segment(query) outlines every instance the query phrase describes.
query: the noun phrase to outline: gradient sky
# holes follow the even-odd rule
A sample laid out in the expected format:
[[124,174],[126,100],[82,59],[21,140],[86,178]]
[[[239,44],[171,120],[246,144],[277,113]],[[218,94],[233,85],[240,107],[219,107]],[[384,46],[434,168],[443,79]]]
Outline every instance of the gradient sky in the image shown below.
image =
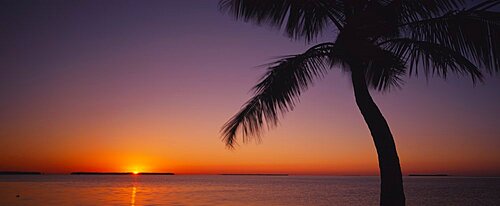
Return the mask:
[[[348,75],[335,70],[304,94],[294,112],[287,114],[279,127],[264,134],[262,143],[241,144],[235,151],[227,150],[221,141],[219,131],[221,127],[251,95],[249,90],[266,70],[257,66],[272,61],[273,57],[301,52],[308,48],[304,41],[291,41],[279,31],[238,21],[218,11],[217,1],[12,1],[0,2],[0,170],[33,170],[51,173],[63,173],[73,171],[138,171],[208,174],[238,172],[275,172],[295,174],[364,175],[378,175],[376,153],[368,130],[356,106]],[[475,86],[466,78],[456,79],[453,75],[446,81],[436,78],[409,78],[403,89],[381,94],[374,93],[375,99],[388,120],[395,136],[404,173],[447,173],[459,175],[500,175],[500,126],[497,119],[500,114],[500,75],[487,78],[486,83]],[[322,39],[333,41],[334,35],[326,33]]]

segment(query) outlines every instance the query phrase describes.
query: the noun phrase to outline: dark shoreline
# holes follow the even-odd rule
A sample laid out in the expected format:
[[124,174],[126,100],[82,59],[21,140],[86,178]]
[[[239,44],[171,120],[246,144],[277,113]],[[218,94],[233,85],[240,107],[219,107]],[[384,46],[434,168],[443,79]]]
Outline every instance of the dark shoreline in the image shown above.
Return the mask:
[[253,174],[249,173],[251,174],[247,174],[243,173],[245,174],[221,174],[219,175],[235,176],[290,176],[287,174]]
[[135,174],[131,172],[73,172],[69,174],[72,175],[176,175],[173,173],[139,173]]
[[175,173],[150,173],[147,172],[143,173],[138,173],[138,175],[175,175]]
[[447,174],[410,174],[407,176],[422,176],[426,177],[437,176],[443,177],[441,176],[450,176]]
[[0,175],[42,175],[42,173],[41,172],[27,171],[0,171]]

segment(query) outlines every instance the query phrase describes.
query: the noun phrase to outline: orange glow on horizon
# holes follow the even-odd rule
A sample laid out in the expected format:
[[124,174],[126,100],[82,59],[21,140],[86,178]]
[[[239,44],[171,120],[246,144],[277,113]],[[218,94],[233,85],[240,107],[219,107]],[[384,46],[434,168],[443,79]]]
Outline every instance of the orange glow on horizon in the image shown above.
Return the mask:
[[[240,145],[229,151],[221,140],[220,128],[254,95],[250,90],[268,70],[264,67],[251,68],[273,62],[277,56],[303,53],[311,46],[302,41],[293,41],[274,31],[270,31],[232,20],[218,11],[216,3],[198,4],[194,6],[174,0],[167,8],[182,11],[168,16],[164,9],[147,4],[132,8],[127,4],[115,9],[104,9],[89,2],[76,6],[70,1],[58,1],[57,6],[45,2],[33,4],[23,2],[2,17],[2,33],[0,55],[0,171],[36,171],[52,174],[68,174],[72,172],[112,172],[129,173],[169,172],[180,174],[261,173],[287,173],[293,175],[379,175],[377,153],[367,126],[356,104],[349,73],[336,66],[302,93],[294,108],[282,118],[277,127],[262,133],[262,144],[243,144],[241,134],[237,140]],[[417,173],[446,173],[452,175],[500,176],[500,130],[498,118],[500,111],[500,74],[484,77],[485,82],[474,87],[468,78],[454,78],[453,73],[447,81],[432,77],[404,78],[403,88],[380,93],[372,89],[373,98],[386,118],[393,134],[404,174]],[[334,41],[332,34],[316,38],[317,43]],[[18,9],[29,11],[24,15],[19,14]],[[64,16],[68,20],[60,21],[58,16]],[[101,18],[107,21],[93,22]]]

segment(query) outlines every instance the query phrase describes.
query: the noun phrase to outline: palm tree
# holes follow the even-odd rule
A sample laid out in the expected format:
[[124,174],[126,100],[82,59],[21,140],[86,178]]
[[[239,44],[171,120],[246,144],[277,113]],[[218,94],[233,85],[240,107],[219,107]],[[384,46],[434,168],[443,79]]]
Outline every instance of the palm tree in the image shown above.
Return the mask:
[[499,4],[500,0],[487,0],[470,7],[462,0],[427,0],[423,1],[411,0],[221,0],[219,4],[221,10],[229,13],[238,19],[274,26],[285,31],[293,39],[305,39],[309,44],[327,30],[334,31],[335,41],[323,43],[313,46],[301,54],[285,56],[268,65],[268,70],[257,85],[253,88],[254,96],[222,127],[223,140],[228,147],[234,148],[239,133],[245,142],[259,137],[263,129],[276,126],[281,116],[294,108],[300,94],[306,90],[314,80],[318,79],[334,68],[340,68],[351,76],[356,103],[371,133],[378,155],[381,182],[380,205],[405,205],[401,168],[394,140],[387,122],[371,97],[369,89],[383,91],[402,86],[404,75],[434,75],[445,78],[451,73],[469,76],[473,83],[482,82],[484,71],[491,74],[500,71],[500,16],[498,12],[490,11],[492,7]]

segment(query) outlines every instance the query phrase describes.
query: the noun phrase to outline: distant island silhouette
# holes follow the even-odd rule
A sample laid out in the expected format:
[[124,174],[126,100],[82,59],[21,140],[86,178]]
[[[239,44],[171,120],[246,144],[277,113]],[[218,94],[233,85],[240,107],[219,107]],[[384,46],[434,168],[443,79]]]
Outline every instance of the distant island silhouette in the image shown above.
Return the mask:
[[41,172],[31,171],[0,171],[0,175],[39,175],[43,174]]
[[132,172],[72,172],[71,175],[175,175],[175,173],[154,173],[148,172],[138,173],[136,174]]
[[175,173],[153,173],[146,172],[142,173],[138,173],[138,175],[175,175]]
[[447,174],[410,174],[407,176],[450,176]]
[[236,173],[234,174],[219,174],[222,175],[227,175],[242,176],[288,176],[288,174],[260,174],[244,173]]

